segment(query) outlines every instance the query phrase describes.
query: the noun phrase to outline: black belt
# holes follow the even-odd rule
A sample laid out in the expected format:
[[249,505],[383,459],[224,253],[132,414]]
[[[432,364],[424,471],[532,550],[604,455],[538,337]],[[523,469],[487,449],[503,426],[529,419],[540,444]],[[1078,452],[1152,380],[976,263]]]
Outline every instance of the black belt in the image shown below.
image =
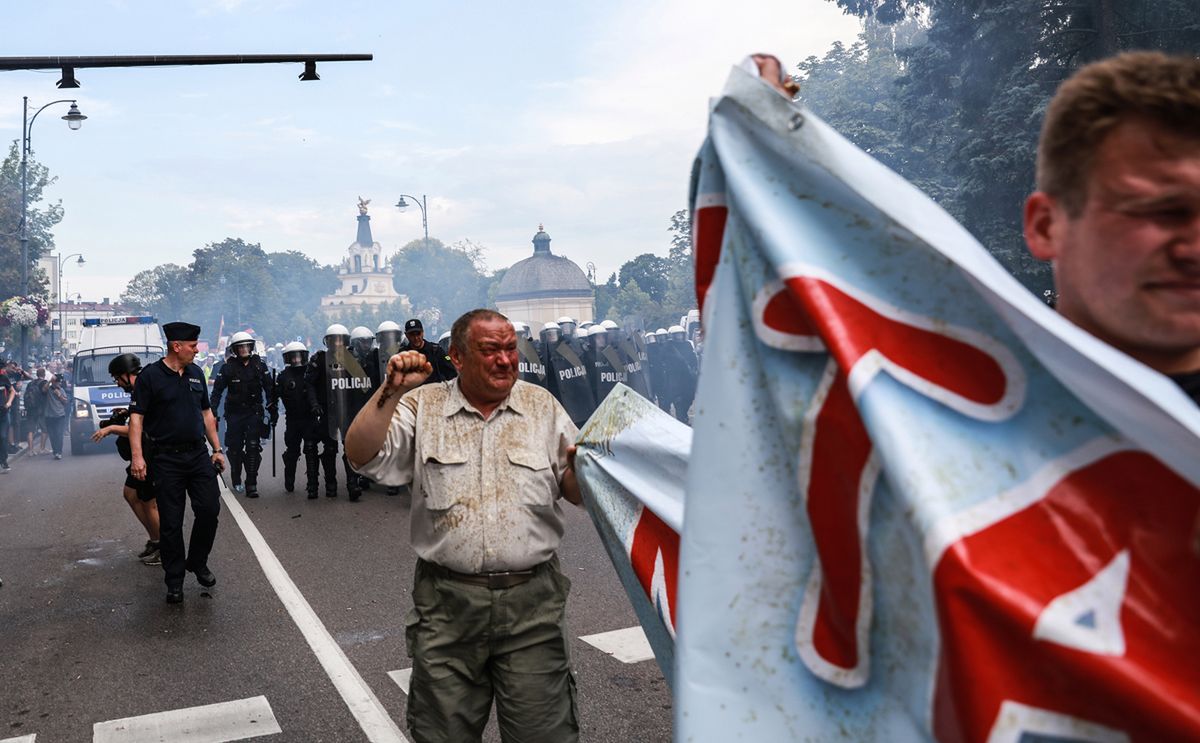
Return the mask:
[[204,448],[205,444],[204,439],[192,442],[184,443],[165,443],[153,442],[152,445],[153,450],[158,453],[172,453],[176,454],[189,452]]
[[539,564],[529,569],[516,571],[504,571],[474,574],[461,573],[437,564],[426,562],[437,575],[456,581],[486,587],[490,589],[505,589],[514,587],[528,582],[546,563]]

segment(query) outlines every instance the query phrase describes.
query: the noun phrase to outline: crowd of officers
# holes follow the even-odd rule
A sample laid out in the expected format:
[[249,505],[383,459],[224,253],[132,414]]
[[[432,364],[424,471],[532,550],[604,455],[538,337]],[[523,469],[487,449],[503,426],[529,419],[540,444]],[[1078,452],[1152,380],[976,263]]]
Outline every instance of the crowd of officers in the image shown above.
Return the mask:
[[[301,457],[305,464],[305,487],[308,498],[317,499],[323,474],[325,496],[332,498],[339,496],[338,463],[340,457],[349,499],[356,502],[372,483],[352,471],[339,445],[359,409],[380,385],[389,359],[401,350],[416,350],[425,354],[434,370],[425,384],[455,379],[456,371],[449,357],[449,332],[435,343],[425,339],[422,321],[412,318],[403,325],[385,320],[373,333],[363,325],[350,330],[338,323],[327,327],[322,348],[311,354],[299,341],[267,350],[265,360],[255,353],[255,341],[248,333],[235,333],[227,347],[227,358],[212,368],[212,408],[224,423],[224,440],[233,490],[255,498],[265,444],[278,423],[280,403],[285,414],[283,463],[285,491],[294,492]],[[568,316],[543,325],[536,336],[525,322],[512,322],[518,336],[519,379],[548,389],[580,427],[618,382],[626,385],[686,423],[694,399],[699,366],[696,348],[680,325],[649,332],[633,327],[622,328],[612,321],[578,323]],[[387,495],[398,494],[398,488],[386,488]]]

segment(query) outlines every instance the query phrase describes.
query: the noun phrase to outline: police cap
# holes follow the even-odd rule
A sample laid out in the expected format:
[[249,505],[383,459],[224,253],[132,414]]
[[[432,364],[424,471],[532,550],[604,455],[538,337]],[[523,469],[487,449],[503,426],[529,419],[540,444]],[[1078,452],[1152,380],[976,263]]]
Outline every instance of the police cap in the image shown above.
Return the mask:
[[168,342],[179,342],[177,341],[189,342],[198,340],[201,330],[200,326],[184,322],[172,322],[164,325],[163,330],[165,337]]

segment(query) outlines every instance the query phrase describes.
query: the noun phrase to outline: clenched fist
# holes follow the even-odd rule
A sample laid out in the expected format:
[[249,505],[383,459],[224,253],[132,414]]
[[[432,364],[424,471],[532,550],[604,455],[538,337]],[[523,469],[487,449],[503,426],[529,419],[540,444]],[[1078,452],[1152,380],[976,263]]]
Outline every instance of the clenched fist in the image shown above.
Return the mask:
[[432,366],[425,355],[417,351],[407,350],[394,355],[388,361],[386,386],[390,391],[411,390],[425,382],[432,373]]

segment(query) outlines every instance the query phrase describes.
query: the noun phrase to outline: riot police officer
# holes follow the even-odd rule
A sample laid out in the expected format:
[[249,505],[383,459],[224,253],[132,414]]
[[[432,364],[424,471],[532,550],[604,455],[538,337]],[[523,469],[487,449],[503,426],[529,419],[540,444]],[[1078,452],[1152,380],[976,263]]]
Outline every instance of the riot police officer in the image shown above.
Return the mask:
[[[258,498],[257,485],[258,471],[262,461],[262,439],[269,436],[269,426],[276,422],[278,415],[273,378],[266,364],[254,351],[254,340],[246,331],[233,334],[230,343],[233,354],[214,381],[212,403],[214,409],[219,407],[223,396],[227,394],[223,414],[226,423],[225,444],[229,459],[232,485],[235,492],[244,492],[248,498]],[[245,466],[245,486],[241,481],[241,468]],[[264,422],[264,409],[269,410],[269,423]]]
[[304,376],[309,353],[301,342],[292,342],[283,347],[281,354],[285,365],[276,378],[275,391],[275,402],[282,401],[286,417],[286,423],[284,439],[285,447],[282,457],[284,465],[284,487],[286,492],[293,492],[300,454],[303,452],[306,468],[306,489],[309,500],[317,498],[319,467],[317,441],[317,419],[310,406],[308,391]]
[[[313,353],[305,369],[305,380],[308,386],[309,408],[318,419],[317,428],[318,441],[321,445],[320,460],[325,477],[325,496],[336,499],[338,490],[336,467],[338,451],[338,440],[343,436],[353,417],[348,409],[342,375],[345,371],[343,361],[349,361],[350,332],[343,325],[334,323],[327,328],[324,338],[325,349]],[[347,490],[350,501],[358,501],[362,491],[357,477],[343,454],[342,461],[347,480]],[[335,366],[339,376],[335,378],[330,372]],[[338,390],[332,389],[335,379],[338,383]]]
[[[667,332],[667,339],[664,344],[663,359],[665,363],[665,375],[668,379],[668,396],[663,405],[664,411],[673,406],[675,417],[682,422],[688,423],[688,413],[695,396],[698,374],[698,360],[692,345],[681,325],[673,325]],[[662,342],[661,335],[658,342]]]

